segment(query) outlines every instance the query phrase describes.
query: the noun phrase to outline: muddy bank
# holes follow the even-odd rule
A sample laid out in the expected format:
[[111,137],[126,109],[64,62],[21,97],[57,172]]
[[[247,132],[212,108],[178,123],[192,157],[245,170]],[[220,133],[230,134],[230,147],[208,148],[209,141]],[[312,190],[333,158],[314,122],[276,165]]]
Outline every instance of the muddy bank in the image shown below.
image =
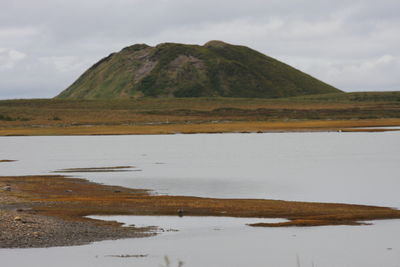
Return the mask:
[[326,203],[293,202],[287,201],[255,199],[223,199],[177,196],[154,195],[145,190],[140,190],[114,186],[108,186],[89,182],[83,179],[67,178],[60,176],[20,176],[18,177],[0,177],[0,197],[1,203],[0,208],[1,224],[0,247],[41,247],[84,244],[89,242],[110,239],[145,236],[151,234],[144,229],[126,228],[117,223],[94,220],[83,217],[90,215],[145,215],[206,216],[254,217],[265,218],[288,218],[288,223],[272,224],[256,224],[252,226],[266,226],[271,227],[337,225],[356,225],[365,220],[386,219],[400,218],[400,211],[389,208],[382,207]]

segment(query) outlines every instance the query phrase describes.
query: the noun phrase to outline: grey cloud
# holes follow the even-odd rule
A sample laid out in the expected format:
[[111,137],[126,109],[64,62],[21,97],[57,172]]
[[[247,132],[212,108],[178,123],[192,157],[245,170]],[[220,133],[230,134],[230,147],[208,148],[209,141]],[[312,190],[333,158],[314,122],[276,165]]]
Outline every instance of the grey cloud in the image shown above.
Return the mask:
[[[218,39],[237,44],[246,45],[291,64],[298,68],[345,90],[395,90],[400,81],[397,74],[400,70],[398,48],[400,44],[398,33],[400,26],[400,16],[396,15],[400,7],[400,1],[385,0],[381,1],[365,0],[332,1],[324,0],[294,0],[280,1],[250,0],[246,1],[216,0],[193,1],[187,0],[158,0],[154,1],[142,0],[72,0],[68,1],[56,0],[2,0],[0,4],[0,51],[16,51],[26,56],[14,62],[5,60],[4,52],[0,52],[0,98],[27,97],[48,97],[53,96],[73,82],[84,70],[101,58],[126,46],[136,43],[146,43],[153,45],[162,42],[204,43],[211,39]],[[383,63],[378,60],[390,59],[392,60]]]

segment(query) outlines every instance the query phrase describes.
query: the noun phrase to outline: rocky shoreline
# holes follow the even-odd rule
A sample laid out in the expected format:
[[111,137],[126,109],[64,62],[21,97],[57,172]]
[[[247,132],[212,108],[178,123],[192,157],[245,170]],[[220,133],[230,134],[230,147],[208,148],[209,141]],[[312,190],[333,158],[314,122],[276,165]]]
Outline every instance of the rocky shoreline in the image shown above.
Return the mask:
[[82,222],[70,222],[54,217],[29,214],[25,212],[9,211],[2,210],[0,213],[0,248],[29,248],[84,245],[97,241],[118,239],[125,238],[144,237],[152,235],[148,230],[130,227],[101,226],[92,223]]
[[288,222],[268,224],[255,224],[249,226],[277,227],[336,225],[359,225],[366,221],[381,219],[400,219],[400,210],[383,207],[328,203],[298,202],[261,199],[224,199],[183,196],[168,196],[151,194],[146,190],[104,185],[90,182],[86,180],[56,175],[42,175],[40,176],[12,176],[0,177],[0,248],[29,248],[82,245],[97,241],[127,238],[146,237],[156,234],[156,228],[152,227],[141,228],[129,227],[121,227],[120,223],[90,219],[85,216],[92,215],[133,215],[218,216],[264,218],[287,218]]
[[127,238],[149,237],[155,234],[154,229],[150,227],[146,228],[122,227],[119,223],[105,222],[87,219],[79,221],[53,216],[41,215],[34,209],[40,209],[40,206],[45,206],[49,204],[44,202],[34,202],[30,203],[23,199],[12,195],[13,191],[11,186],[0,183],[0,248],[38,248],[62,246],[70,246],[83,245],[98,241],[107,240],[113,240]]

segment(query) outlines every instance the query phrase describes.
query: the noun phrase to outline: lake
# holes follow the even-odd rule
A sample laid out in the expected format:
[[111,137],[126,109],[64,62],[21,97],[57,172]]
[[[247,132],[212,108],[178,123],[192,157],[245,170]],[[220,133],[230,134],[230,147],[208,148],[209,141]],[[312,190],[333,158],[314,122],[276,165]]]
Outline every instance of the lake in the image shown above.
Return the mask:
[[[109,136],[21,137],[0,137],[0,159],[14,159],[19,161],[0,164],[2,176],[13,175],[50,174],[54,171],[69,168],[107,167],[116,166],[135,166],[132,172],[66,173],[75,177],[82,177],[100,183],[150,189],[156,194],[183,195],[226,198],[256,198],[365,204],[400,207],[400,198],[398,192],[400,185],[400,132],[354,133],[323,132],[319,133],[215,134],[175,135]],[[172,228],[180,231],[165,232],[153,237],[100,242],[85,246],[43,249],[0,249],[0,258],[15,267],[34,263],[41,266],[160,266],[164,261],[164,256],[168,256],[176,267],[178,259],[184,261],[184,266],[357,266],[400,266],[400,246],[397,240],[400,233],[400,220],[377,221],[373,226],[332,226],[308,228],[253,228],[245,225],[252,219],[219,218],[209,217],[195,219],[174,217],[119,216],[111,219],[133,224],[153,225]],[[109,256],[126,254],[148,255],[140,258],[121,258]]]

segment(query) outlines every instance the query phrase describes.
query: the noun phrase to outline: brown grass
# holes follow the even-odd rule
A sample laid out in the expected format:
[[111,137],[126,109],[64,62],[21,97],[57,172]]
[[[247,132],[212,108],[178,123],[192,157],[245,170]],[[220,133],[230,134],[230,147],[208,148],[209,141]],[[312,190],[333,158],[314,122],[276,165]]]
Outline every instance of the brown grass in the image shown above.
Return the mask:
[[0,135],[80,135],[103,134],[168,134],[180,132],[185,133],[281,131],[314,130],[326,130],[364,126],[400,126],[400,101],[375,101],[321,100],[305,99],[259,99],[213,98],[171,99],[144,98],[137,100],[59,100],[49,99],[27,100],[14,100],[0,101]]
[[236,132],[247,133],[262,132],[315,131],[390,131],[390,129],[352,129],[358,127],[400,126],[400,119],[377,119],[375,120],[344,120],[340,121],[334,120],[324,121],[318,120],[282,122],[258,122],[254,121],[242,122],[198,123],[200,124],[172,124],[150,125],[98,125],[87,127],[88,126],[40,127],[0,128],[0,136],[42,136],[65,135],[120,135],[143,134],[174,134],[181,133],[185,134],[202,133],[229,133]]
[[81,179],[66,178],[62,176],[24,176],[20,177],[0,177],[0,183],[9,184],[13,188],[11,192],[5,192],[1,194],[9,194],[14,198],[18,198],[20,203],[26,203],[33,205],[33,209],[40,214],[61,217],[67,220],[86,220],[82,216],[93,215],[178,215],[178,210],[183,210],[183,215],[200,216],[220,216],[243,217],[276,218],[288,218],[290,222],[277,224],[256,224],[252,226],[305,226],[336,225],[340,224],[353,225],[365,220],[386,219],[400,218],[400,210],[382,207],[341,204],[297,202],[274,200],[250,199],[223,199],[180,196],[150,195],[146,190],[138,190],[115,186],[107,186],[89,182]]

